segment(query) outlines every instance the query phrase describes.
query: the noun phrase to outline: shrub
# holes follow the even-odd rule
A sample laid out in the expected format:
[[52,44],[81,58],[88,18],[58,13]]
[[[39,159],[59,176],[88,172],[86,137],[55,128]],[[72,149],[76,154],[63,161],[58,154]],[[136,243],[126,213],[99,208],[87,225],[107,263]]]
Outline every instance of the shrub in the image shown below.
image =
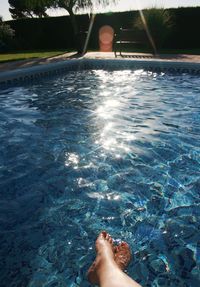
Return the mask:
[[10,28],[10,26],[4,23],[2,19],[2,17],[0,17],[0,52],[3,52],[11,49],[12,47],[13,40],[14,34],[14,30]]
[[136,19],[134,25],[136,29],[145,31],[150,34],[156,47],[156,48],[160,48],[164,45],[166,40],[169,36],[172,31],[173,25],[173,18],[169,10],[150,8],[152,9],[145,10],[143,11],[144,19],[140,14]]

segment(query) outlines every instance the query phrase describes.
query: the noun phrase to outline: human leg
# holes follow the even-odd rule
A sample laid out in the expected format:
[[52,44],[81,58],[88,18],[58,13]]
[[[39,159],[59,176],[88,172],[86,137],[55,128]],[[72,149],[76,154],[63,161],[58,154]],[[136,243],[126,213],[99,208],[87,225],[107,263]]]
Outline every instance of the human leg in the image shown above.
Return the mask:
[[[101,287],[142,287],[122,271],[127,263],[128,259],[120,260],[120,256],[116,261],[112,239],[106,232],[101,232],[96,241],[96,249],[97,255],[95,261],[88,271],[88,277],[89,281],[93,284],[97,284]],[[117,251],[123,251],[121,254],[121,258],[123,258],[123,252],[127,251],[127,247],[125,242]]]

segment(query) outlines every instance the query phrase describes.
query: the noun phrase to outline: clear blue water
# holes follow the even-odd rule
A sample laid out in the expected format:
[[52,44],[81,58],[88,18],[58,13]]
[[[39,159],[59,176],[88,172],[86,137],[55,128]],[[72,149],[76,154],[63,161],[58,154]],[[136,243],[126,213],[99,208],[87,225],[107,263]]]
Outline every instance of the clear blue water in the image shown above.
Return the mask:
[[85,277],[85,273],[95,256],[94,247],[95,238],[100,231],[106,229],[116,241],[125,240],[131,245],[133,259],[128,269],[129,274],[144,286],[175,287],[200,287],[200,78],[193,76],[149,73],[141,70],[133,71],[96,71],[71,72],[61,77],[42,81],[29,87],[10,88],[0,92],[0,260],[0,286],[59,287],[90,286]]

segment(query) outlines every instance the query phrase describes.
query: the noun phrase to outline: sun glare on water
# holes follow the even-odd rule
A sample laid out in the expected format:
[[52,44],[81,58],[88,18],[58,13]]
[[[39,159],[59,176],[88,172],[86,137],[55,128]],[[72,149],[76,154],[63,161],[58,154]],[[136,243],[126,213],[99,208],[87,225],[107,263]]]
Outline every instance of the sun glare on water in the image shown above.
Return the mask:
[[[105,90],[105,86],[109,87],[106,82],[110,80],[106,76],[106,71],[94,71],[99,76],[101,80],[98,105],[95,111],[95,120],[98,127],[99,132],[95,141],[96,143],[100,145],[105,151],[113,153],[116,157],[120,157],[122,154],[130,152],[130,146],[129,142],[135,139],[135,135],[131,129],[126,123],[126,116],[130,116],[124,114],[124,110],[129,106],[130,97],[126,94],[126,88],[124,85],[123,89],[118,89],[117,83],[121,82],[123,87],[123,80],[128,77],[131,72],[129,71],[119,71],[116,75],[112,80],[112,86],[111,86]],[[132,92],[134,96],[134,89]],[[137,78],[136,74],[135,81]]]

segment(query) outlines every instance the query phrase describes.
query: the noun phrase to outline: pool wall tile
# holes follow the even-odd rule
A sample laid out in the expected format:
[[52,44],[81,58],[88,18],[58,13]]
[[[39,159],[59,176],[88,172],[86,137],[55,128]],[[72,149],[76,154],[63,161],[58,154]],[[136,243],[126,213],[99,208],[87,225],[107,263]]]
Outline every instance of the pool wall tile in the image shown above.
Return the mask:
[[120,70],[125,69],[144,69],[153,72],[186,73],[196,75],[200,75],[200,63],[163,61],[158,59],[139,59],[135,60],[125,59],[89,59],[84,58],[80,59],[73,59],[60,62],[56,63],[47,64],[25,68],[13,70],[0,73],[0,88],[4,88],[8,86],[13,86],[31,82],[36,81],[42,78],[47,77],[55,76],[61,74],[71,71],[90,69]]

